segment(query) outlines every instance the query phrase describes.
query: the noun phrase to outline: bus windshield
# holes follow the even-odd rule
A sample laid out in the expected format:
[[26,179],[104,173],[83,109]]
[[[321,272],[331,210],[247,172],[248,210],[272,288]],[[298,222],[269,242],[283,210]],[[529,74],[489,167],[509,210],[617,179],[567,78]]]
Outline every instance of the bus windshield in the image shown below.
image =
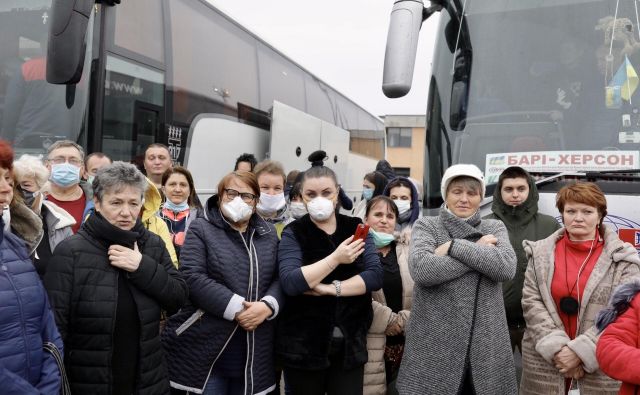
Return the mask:
[[[464,20],[467,24],[460,24],[446,12],[442,12],[431,80],[428,117],[427,178],[428,198],[440,199],[439,178],[446,167],[456,163],[474,163],[484,170],[489,184],[495,183],[500,172],[509,165],[519,165],[535,172],[548,173],[571,171],[639,169],[640,129],[640,44],[639,17],[633,1],[600,0],[596,1],[527,1],[524,6],[512,4],[521,2],[467,0]],[[456,83],[455,65],[464,49],[467,53],[465,61],[472,64],[465,84]],[[466,33],[470,39],[470,48],[465,48],[462,38]],[[462,101],[451,100],[462,90],[465,94]]]
[[[67,90],[65,85],[53,85],[46,82],[46,60],[51,0],[9,0],[3,1],[0,8],[0,138],[11,142],[18,155],[22,153],[43,154],[51,143],[60,139],[70,139],[83,145],[87,135],[82,133],[85,122],[88,93],[88,73],[91,57],[88,52],[85,59],[84,74],[75,91],[75,95],[67,107]],[[87,42],[87,52],[91,50],[92,17],[89,23]]]

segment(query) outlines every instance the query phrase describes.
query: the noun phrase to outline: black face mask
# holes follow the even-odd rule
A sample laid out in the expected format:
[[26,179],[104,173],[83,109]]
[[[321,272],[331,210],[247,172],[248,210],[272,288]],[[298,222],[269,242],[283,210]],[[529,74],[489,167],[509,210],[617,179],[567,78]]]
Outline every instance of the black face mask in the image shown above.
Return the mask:
[[17,189],[21,196],[25,204],[30,207],[32,206],[35,200],[36,194],[36,192],[31,192],[26,190],[20,186],[18,186]]

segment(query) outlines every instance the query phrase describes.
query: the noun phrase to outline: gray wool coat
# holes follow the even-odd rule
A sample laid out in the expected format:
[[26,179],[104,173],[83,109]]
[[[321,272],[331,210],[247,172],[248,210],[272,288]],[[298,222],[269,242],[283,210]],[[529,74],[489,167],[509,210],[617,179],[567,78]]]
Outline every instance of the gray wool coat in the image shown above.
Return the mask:
[[[412,311],[406,330],[406,346],[396,386],[402,395],[457,394],[462,386],[465,373],[465,366],[469,368],[476,395],[512,395],[517,393],[516,377],[505,314],[501,282],[514,278],[516,267],[516,257],[509,241],[507,230],[502,222],[495,220],[481,220],[479,213],[464,221],[443,209],[438,217],[424,217],[414,223],[409,260],[409,269],[415,283]],[[495,246],[480,245],[475,242],[488,233],[493,235],[499,240]],[[438,256],[434,254],[435,248],[453,239],[448,255]]]

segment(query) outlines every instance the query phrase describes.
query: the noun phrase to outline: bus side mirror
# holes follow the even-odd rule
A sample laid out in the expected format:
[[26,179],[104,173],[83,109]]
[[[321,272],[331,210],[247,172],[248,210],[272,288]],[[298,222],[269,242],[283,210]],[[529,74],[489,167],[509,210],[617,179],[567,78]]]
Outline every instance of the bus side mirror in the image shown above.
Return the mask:
[[77,0],[73,1],[63,0],[54,0],[51,9],[52,21],[50,25],[47,55],[47,67],[46,76],[47,82],[55,84],[77,84],[81,78],[85,53],[85,38],[89,19],[95,0]]
[[382,89],[385,95],[390,98],[402,97],[410,91],[411,87],[416,55],[419,33],[423,20],[423,0],[399,0],[394,3],[391,15],[385,54]]

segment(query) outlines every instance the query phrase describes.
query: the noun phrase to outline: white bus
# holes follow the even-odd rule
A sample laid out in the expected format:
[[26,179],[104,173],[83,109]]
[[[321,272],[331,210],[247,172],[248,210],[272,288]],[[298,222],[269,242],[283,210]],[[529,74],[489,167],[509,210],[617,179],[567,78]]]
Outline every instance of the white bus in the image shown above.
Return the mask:
[[[365,110],[206,2],[198,0],[146,0],[122,1],[78,0],[74,2],[43,0],[3,0],[0,5],[0,138],[12,141],[17,152],[43,153],[53,141],[64,138],[76,141],[90,152],[102,151],[114,159],[141,163],[143,150],[149,143],[158,142],[169,146],[173,161],[191,168],[199,188],[210,192],[221,176],[232,170],[237,156],[244,152],[254,153],[259,160],[269,156],[284,163],[286,170],[305,169],[310,165],[302,159],[315,149],[326,148],[329,158],[327,164],[340,170],[339,178],[356,197],[365,172],[373,170],[377,161],[385,156],[384,128],[380,119]],[[298,114],[297,135],[290,135],[285,144],[271,146],[274,109]],[[326,143],[330,134],[337,134],[340,145]],[[325,139],[313,130],[324,124]],[[337,128],[329,134],[328,125]]]
[[445,169],[455,163],[474,163],[485,172],[490,197],[500,172],[509,165],[520,165],[539,177],[540,203],[543,212],[560,217],[554,206],[555,193],[565,184],[579,180],[596,182],[608,196],[609,214],[605,221],[619,231],[620,236],[640,249],[640,91],[638,75],[640,71],[640,17],[637,2],[633,0],[540,0],[518,1],[488,0],[436,0],[425,9],[422,0],[395,1],[388,38],[383,89],[389,97],[402,96],[409,90],[420,27],[424,19],[436,14],[439,18],[428,97],[424,192],[424,208],[427,213],[434,213],[441,205],[440,180]]

